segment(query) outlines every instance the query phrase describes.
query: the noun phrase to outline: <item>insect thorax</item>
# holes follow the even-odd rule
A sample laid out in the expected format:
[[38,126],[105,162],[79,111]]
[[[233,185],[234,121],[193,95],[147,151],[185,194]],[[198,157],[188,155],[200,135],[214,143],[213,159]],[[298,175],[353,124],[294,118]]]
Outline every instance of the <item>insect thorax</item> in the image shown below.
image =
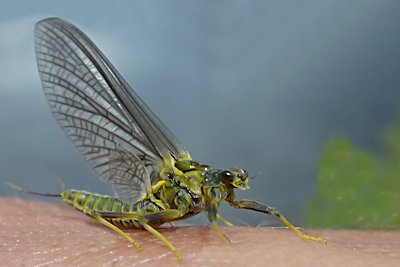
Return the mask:
[[174,166],[182,172],[182,175],[177,175],[176,180],[179,185],[184,187],[194,194],[201,198],[205,206],[207,206],[211,198],[215,196],[223,200],[231,194],[234,189],[238,189],[245,190],[249,189],[248,184],[248,174],[246,170],[234,167],[227,169],[214,168],[207,165],[201,165],[197,162],[190,160],[183,161],[178,161]]
[[229,181],[225,179],[222,174],[224,170],[203,165],[191,160],[184,161],[179,161],[174,165],[183,173],[179,175],[175,175],[173,179],[177,186],[185,191],[189,192],[192,199],[196,198],[200,200],[203,206],[203,210],[207,208],[210,202],[210,190],[215,190],[221,192],[225,197],[233,188]]

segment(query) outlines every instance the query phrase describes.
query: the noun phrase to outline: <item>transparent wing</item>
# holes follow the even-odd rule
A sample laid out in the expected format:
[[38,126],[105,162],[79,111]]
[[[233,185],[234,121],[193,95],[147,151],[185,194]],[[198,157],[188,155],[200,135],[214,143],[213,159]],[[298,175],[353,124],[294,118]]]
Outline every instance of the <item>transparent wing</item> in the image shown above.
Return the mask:
[[138,156],[126,150],[121,147],[120,149],[111,151],[110,159],[108,167],[108,174],[112,179],[112,186],[114,191],[118,194],[119,198],[124,200],[125,202],[134,203],[143,196],[143,192],[148,193],[150,188],[149,180],[151,175],[149,171],[149,166],[146,167],[145,161],[141,160]]
[[186,149],[156,116],[143,102],[100,51],[79,29],[67,22],[57,18],[48,18],[37,23],[35,29],[35,45],[38,68],[45,94],[54,116],[60,125],[96,172],[103,180],[112,184],[115,192],[123,201],[134,202],[151,191],[151,181],[158,181],[157,177],[167,152],[177,159],[191,159]]

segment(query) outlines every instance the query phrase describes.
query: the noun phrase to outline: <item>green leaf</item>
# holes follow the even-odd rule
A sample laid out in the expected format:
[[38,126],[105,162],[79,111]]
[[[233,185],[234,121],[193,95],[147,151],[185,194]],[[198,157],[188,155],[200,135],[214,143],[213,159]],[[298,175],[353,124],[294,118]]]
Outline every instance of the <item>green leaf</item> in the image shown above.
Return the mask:
[[385,148],[383,155],[374,156],[369,152],[354,148],[348,139],[341,137],[333,138],[328,141],[320,155],[317,182],[317,192],[306,208],[305,215],[306,222],[312,227],[331,228],[374,229],[400,229],[400,123],[395,123],[389,127],[382,137]]

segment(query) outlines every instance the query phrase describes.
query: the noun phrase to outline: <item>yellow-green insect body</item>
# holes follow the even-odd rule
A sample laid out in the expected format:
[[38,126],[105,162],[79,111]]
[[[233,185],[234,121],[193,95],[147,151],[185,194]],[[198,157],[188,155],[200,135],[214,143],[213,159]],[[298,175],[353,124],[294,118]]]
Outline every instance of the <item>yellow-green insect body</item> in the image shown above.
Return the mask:
[[[217,212],[219,204],[222,200],[226,200],[230,202],[234,200],[234,189],[240,187],[247,189],[248,177],[246,171],[234,168],[238,173],[231,171],[221,170],[204,165],[200,165],[196,162],[187,160],[178,162],[174,165],[180,172],[178,176],[176,173],[167,173],[167,177],[153,187],[153,191],[142,199],[134,203],[127,203],[122,201],[116,197],[96,194],[81,190],[67,190],[61,193],[61,197],[64,202],[68,204],[90,216],[96,215],[100,215],[112,223],[121,225],[125,227],[133,227],[142,228],[137,218],[133,223],[131,218],[125,222],[120,214],[124,213],[137,214],[138,217],[143,216],[149,225],[156,226],[169,222],[191,217],[203,211],[208,211],[211,205],[215,205],[214,211]],[[165,216],[165,210],[169,210],[169,217]],[[238,179],[242,182],[236,185]],[[216,216],[216,214],[212,214],[209,216]]]
[[[81,211],[121,235],[139,249],[140,245],[120,228],[125,227],[143,228],[155,235],[174,252],[179,261],[181,257],[177,250],[165,237],[154,228],[165,223],[185,219],[204,211],[208,213],[208,218],[220,238],[224,237],[216,222],[219,221],[228,226],[233,225],[218,214],[220,203],[225,201],[235,208],[252,210],[279,217],[281,222],[302,238],[326,242],[323,238],[314,237],[303,233],[292,225],[274,208],[249,200],[236,200],[234,189],[247,190],[249,178],[247,171],[239,168],[220,169],[201,164],[193,160],[186,148],[145,104],[91,40],[72,24],[57,18],[50,18],[38,22],[35,29],[35,43],[38,68],[44,91],[54,117],[67,135],[83,155],[94,170],[103,181],[111,184],[115,196],[106,196],[79,190],[67,190],[58,195],[41,194],[61,197],[63,201]],[[20,188],[13,186],[17,190],[29,192]]]

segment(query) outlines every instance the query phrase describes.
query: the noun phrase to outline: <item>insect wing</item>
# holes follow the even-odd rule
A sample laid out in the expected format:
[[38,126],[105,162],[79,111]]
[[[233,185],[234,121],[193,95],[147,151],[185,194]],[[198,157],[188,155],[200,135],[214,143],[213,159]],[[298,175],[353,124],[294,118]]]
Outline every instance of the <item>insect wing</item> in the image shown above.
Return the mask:
[[166,152],[176,158],[189,159],[189,154],[186,149],[156,116],[143,102],[100,51],[79,29],[69,23],[57,18],[49,18],[37,23],[35,29],[35,45],[38,68],[45,94],[53,114],[60,125],[96,172],[103,180],[112,184],[115,192],[123,201],[134,202],[147,194],[151,191],[151,181],[157,181]]

